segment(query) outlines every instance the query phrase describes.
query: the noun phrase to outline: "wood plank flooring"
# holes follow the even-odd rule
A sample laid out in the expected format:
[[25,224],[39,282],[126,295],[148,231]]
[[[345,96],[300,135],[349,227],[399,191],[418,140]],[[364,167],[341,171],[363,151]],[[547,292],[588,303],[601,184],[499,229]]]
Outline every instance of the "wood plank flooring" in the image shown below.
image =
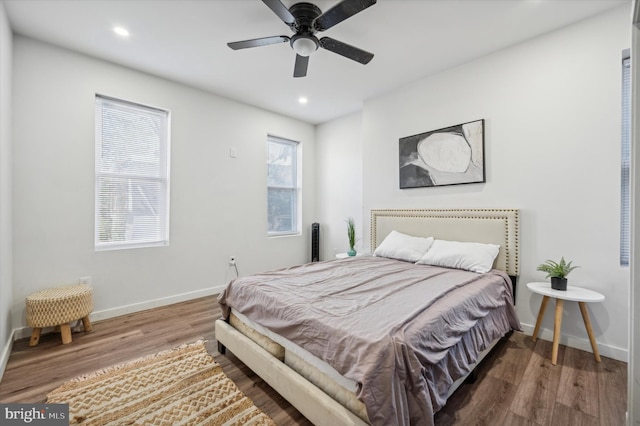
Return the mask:
[[[498,345],[477,370],[478,377],[474,384],[463,384],[434,419],[437,426],[454,425],[580,425],[621,426],[625,424],[627,364],[602,356],[602,363],[596,363],[591,353],[560,346],[557,366],[550,363],[551,343],[540,339],[535,344],[528,335],[514,333]],[[97,322],[92,333],[73,332],[73,343],[63,346],[58,334],[43,335],[38,346],[28,347],[29,338],[15,342],[0,387],[0,402],[44,402],[47,393],[71,378],[202,338],[208,340],[207,349],[222,366],[225,372],[254,403],[274,419],[278,425],[311,425],[307,420],[232,354],[222,355],[218,353],[214,333],[214,321],[221,316],[215,297],[207,297]]]

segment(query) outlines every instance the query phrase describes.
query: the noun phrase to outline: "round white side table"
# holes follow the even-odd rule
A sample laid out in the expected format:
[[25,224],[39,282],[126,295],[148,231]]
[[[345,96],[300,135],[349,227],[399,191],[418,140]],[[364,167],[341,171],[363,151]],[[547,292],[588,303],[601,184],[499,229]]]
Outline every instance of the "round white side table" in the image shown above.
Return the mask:
[[575,286],[567,286],[567,291],[556,290],[552,289],[550,282],[532,282],[527,284],[527,288],[532,292],[543,295],[543,299],[541,304],[532,338],[534,342],[536,341],[547,304],[550,298],[554,298],[556,301],[554,331],[552,355],[551,360],[553,365],[557,365],[557,359],[562,317],[563,307],[564,301],[573,301],[578,302],[587,333],[593,350],[595,361],[600,362],[601,360],[595,339],[593,335],[593,331],[587,310],[586,303],[593,302],[601,302],[605,300],[605,296],[595,291]]
[[[349,256],[348,253],[344,252],[340,253],[336,253],[335,255],[335,258],[340,259],[342,259],[350,257],[356,257],[354,256]],[[357,252],[356,256],[362,256],[368,253],[365,253]]]

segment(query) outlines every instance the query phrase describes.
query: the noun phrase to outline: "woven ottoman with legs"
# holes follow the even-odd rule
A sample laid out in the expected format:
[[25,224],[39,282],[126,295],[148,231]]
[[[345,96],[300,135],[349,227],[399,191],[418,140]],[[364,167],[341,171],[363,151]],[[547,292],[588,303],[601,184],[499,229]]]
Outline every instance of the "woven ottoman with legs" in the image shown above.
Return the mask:
[[29,345],[33,346],[38,345],[42,328],[46,327],[59,326],[63,345],[72,342],[70,322],[82,319],[85,332],[93,331],[89,318],[89,313],[93,310],[92,287],[85,284],[76,285],[52,288],[33,293],[26,298],[26,311],[27,323],[33,330]]

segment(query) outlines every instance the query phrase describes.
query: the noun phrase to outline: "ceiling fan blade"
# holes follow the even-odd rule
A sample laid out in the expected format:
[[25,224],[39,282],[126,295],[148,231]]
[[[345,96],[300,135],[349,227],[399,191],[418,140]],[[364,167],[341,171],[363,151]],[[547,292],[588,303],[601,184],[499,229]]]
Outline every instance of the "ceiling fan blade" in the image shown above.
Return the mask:
[[289,42],[290,38],[287,36],[271,36],[273,37],[268,37],[227,43],[230,48],[234,50],[256,47],[267,45],[280,43]]
[[262,0],[264,4],[265,4],[286,24],[290,26],[295,25],[295,18],[284,4],[279,0]]
[[296,55],[296,58],[294,72],[293,76],[296,77],[305,77],[307,73],[308,64],[309,60],[309,56],[306,56]]
[[319,40],[320,44],[323,48],[363,64],[368,64],[375,55],[340,41],[328,37],[324,37]]
[[316,18],[313,25],[317,31],[324,31],[334,26],[350,17],[375,4],[377,0],[344,0],[337,4]]

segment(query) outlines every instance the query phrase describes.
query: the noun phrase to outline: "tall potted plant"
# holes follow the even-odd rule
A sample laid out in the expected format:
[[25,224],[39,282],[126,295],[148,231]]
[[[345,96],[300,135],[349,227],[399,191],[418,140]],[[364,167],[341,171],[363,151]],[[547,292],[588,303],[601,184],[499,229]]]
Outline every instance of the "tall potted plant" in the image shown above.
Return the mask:
[[357,253],[355,249],[356,234],[355,231],[355,223],[354,218],[350,217],[346,220],[347,224],[347,232],[349,244],[349,249],[347,253],[350,256],[355,256]]
[[538,266],[537,270],[547,273],[546,278],[551,278],[551,285],[552,289],[566,291],[567,289],[567,275],[579,266],[572,266],[572,261],[567,263],[562,256],[560,262],[556,262],[551,260],[548,260]]

